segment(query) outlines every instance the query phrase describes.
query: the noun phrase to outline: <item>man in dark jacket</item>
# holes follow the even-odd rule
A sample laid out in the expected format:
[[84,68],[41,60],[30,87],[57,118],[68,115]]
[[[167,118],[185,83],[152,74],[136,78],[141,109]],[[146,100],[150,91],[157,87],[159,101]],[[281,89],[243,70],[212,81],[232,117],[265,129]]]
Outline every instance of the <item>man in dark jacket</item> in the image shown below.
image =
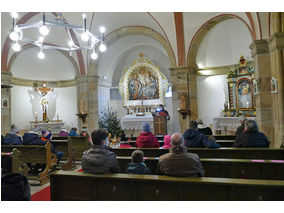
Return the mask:
[[140,134],[137,138],[136,143],[135,142],[136,147],[151,148],[160,147],[160,145],[157,138],[152,133],[150,129],[150,127],[149,123],[142,123],[142,132]]
[[182,135],[178,133],[174,133],[171,137],[171,143],[172,147],[169,149],[169,153],[160,156],[158,164],[158,169],[157,173],[160,175],[177,176],[186,176],[191,177],[204,176],[204,171],[202,166],[198,155],[193,153],[189,153],[184,146],[184,139]]
[[196,121],[191,121],[190,124],[190,128],[186,130],[183,136],[185,141],[185,145],[188,147],[195,148],[200,148],[204,147],[209,148],[219,148],[220,146],[219,144],[215,142],[210,140],[202,133],[198,132],[198,125]]
[[91,148],[85,151],[82,156],[82,167],[84,172],[95,173],[116,173],[120,171],[118,163],[116,158],[116,154],[106,149],[107,148],[103,145],[107,138],[109,133],[104,129],[100,128],[93,131],[91,135],[93,144]]
[[150,170],[149,169],[144,162],[144,155],[143,151],[139,150],[134,150],[136,151],[133,151],[131,156],[132,158],[132,162],[127,165],[126,173],[127,172],[129,174],[151,174]]
[[269,147],[269,142],[264,134],[258,131],[258,127],[256,121],[252,120],[247,120],[245,123],[245,129],[243,134],[236,137],[233,147]]
[[198,125],[198,132],[203,133],[205,135],[213,135],[212,131],[210,127],[204,125],[202,119],[198,119],[197,121]]
[[238,127],[235,133],[236,136],[238,136],[242,134],[243,134],[245,127],[245,123],[247,119],[244,115],[242,115],[237,119],[239,119],[241,126]]
[[22,145],[22,139],[20,133],[19,135],[19,131],[20,131],[18,127],[17,127],[13,124],[12,123],[10,133],[5,136],[7,137],[5,137],[3,142],[5,142],[2,144],[11,145]]

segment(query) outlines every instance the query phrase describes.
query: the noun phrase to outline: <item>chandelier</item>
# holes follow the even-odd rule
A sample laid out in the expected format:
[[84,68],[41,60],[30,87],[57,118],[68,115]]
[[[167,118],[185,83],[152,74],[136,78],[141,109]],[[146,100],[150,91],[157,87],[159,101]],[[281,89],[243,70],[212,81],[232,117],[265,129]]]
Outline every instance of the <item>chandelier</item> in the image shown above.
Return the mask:
[[[86,20],[87,14],[82,14],[83,21],[83,25],[81,26],[71,24],[70,22],[63,18],[62,13],[58,13],[56,18],[51,20],[47,19],[44,12],[42,16],[42,20],[34,23],[28,24],[16,24],[16,20],[18,17],[18,13],[13,12],[11,15],[13,19],[13,29],[9,36],[13,42],[12,49],[17,52],[21,50],[21,48],[19,41],[21,41],[28,44],[32,44],[40,48],[38,56],[41,60],[45,58],[44,50],[59,50],[68,52],[71,57],[73,51],[84,50],[91,50],[92,52],[91,57],[94,61],[98,56],[95,50],[97,45],[99,44],[99,50],[104,53],[107,49],[104,43],[104,35],[105,29],[102,25],[99,29],[100,33],[101,33],[100,37],[94,36],[91,32],[87,30]],[[66,29],[68,35],[67,46],[62,46],[54,45],[46,43],[45,40],[47,38],[52,27],[61,27]],[[38,39],[36,40],[24,37],[24,31],[30,28],[34,28],[38,29],[39,35]],[[79,44],[73,41],[71,33],[74,33],[81,38],[82,41],[84,41],[85,46],[79,46]]]

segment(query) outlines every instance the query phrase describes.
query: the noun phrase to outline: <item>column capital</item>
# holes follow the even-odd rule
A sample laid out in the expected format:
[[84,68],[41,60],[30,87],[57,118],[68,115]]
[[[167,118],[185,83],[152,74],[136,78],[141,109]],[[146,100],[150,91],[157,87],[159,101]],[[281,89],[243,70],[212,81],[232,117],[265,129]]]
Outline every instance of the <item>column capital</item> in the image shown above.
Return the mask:
[[197,75],[197,70],[199,69],[195,66],[181,66],[177,67],[173,67],[169,68],[171,75],[185,75],[183,74]]
[[284,32],[279,32],[281,33],[276,33],[271,36],[268,40],[269,44],[269,50],[272,52],[276,50],[284,50]]
[[268,41],[266,40],[254,40],[249,47],[251,49],[251,53],[252,57],[254,57],[259,54],[265,54],[269,53],[269,48]]

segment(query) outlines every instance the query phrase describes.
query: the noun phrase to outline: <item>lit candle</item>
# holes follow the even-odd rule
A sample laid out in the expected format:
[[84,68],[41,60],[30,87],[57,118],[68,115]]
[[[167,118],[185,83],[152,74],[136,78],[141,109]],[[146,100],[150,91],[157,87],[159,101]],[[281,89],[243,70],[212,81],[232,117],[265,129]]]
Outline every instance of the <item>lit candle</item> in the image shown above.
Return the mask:
[[247,100],[246,104],[247,102],[247,108],[249,108],[249,102]]
[[229,108],[229,101],[228,104],[227,103],[228,106],[228,110]]

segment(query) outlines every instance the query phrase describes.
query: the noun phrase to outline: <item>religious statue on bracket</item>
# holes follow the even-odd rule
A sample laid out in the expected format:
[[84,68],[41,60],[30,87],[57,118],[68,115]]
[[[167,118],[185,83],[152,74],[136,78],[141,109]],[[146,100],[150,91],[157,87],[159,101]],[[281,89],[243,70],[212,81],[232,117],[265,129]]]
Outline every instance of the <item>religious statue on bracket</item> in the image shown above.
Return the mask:
[[30,103],[32,104],[32,110],[37,120],[37,117],[38,113],[42,113],[42,121],[46,121],[52,120],[55,116],[56,108],[56,104],[57,92],[55,92],[54,88],[47,88],[46,82],[43,82],[41,88],[35,87],[34,90],[28,90],[29,95],[30,99]]
[[164,106],[165,98],[165,94],[168,88],[168,83],[167,79],[157,66],[152,63],[152,61],[144,57],[143,53],[139,53],[139,58],[133,62],[129,69],[125,71],[125,73],[119,83],[119,89],[120,93],[123,98],[123,105],[127,108],[128,114],[137,113],[136,115],[141,115],[145,113],[151,114],[151,113],[158,105],[163,104]]
[[234,70],[229,72],[227,76],[228,80],[229,102],[229,104],[225,103],[225,108],[223,111],[225,117],[238,116],[242,114],[246,116],[256,116],[255,105],[255,99],[254,95],[258,93],[257,83],[255,79],[254,68],[253,66],[246,66],[247,61],[242,55],[239,61],[240,66]]

